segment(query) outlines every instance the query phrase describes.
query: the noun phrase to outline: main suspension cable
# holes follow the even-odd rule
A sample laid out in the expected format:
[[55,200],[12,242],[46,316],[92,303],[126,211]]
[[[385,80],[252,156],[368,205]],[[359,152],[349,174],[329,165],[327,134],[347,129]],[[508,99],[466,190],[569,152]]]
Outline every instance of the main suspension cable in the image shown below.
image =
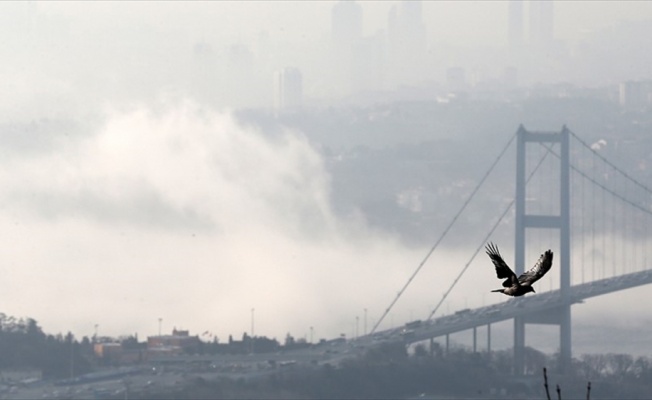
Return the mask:
[[373,334],[377,329],[399,299],[411,283],[433,253],[453,226],[472,199],[486,180],[495,167],[502,158],[516,137],[516,133],[514,133],[490,167],[476,186],[452,220],[426,255],[393,300],[373,327],[370,333]]
[[573,132],[569,130],[570,135],[574,137],[577,140],[585,147],[605,163],[610,166],[615,170],[648,193],[652,195],[652,190],[642,183],[637,180],[626,172],[619,168],[599,153],[583,140]]

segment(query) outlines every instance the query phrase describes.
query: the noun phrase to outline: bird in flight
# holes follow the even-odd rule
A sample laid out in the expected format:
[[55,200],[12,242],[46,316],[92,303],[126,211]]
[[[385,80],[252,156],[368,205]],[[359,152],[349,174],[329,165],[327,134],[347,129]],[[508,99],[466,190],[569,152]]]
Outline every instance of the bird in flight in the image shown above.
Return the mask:
[[534,266],[529,270],[517,277],[516,275],[505,262],[500,254],[496,245],[490,242],[486,247],[486,252],[495,266],[496,274],[499,279],[505,279],[502,289],[493,290],[490,292],[499,292],[509,296],[519,297],[529,292],[535,292],[532,285],[549,271],[552,265],[553,255],[552,251],[548,250],[544,252]]

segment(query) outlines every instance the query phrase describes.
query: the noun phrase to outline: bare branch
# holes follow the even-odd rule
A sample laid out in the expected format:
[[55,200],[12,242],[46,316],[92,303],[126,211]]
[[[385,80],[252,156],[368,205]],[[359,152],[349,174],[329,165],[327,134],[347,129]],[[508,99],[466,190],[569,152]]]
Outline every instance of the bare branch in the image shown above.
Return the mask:
[[547,377],[547,371],[545,367],[543,368],[544,382],[545,391],[546,391],[547,400],[551,400],[550,397],[548,382]]
[[592,382],[588,381],[587,389],[586,400],[590,400],[591,383]]

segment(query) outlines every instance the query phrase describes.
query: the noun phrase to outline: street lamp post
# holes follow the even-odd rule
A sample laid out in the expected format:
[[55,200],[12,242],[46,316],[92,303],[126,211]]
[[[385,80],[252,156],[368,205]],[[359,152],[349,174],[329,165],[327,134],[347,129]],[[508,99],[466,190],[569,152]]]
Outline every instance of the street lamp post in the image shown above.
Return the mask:
[[159,325],[158,336],[160,337],[162,333],[161,331],[162,325],[162,318],[159,317],[158,320]]
[[251,339],[250,337],[251,343],[251,352],[253,355],[254,351],[254,315],[255,309],[253,308],[251,308]]
[[359,316],[356,316],[356,320],[355,335],[355,339],[359,338],[358,337],[359,329]]
[[251,335],[252,339],[254,335],[254,315],[255,309],[253,308],[251,308]]
[[367,308],[364,308],[364,335],[367,335]]

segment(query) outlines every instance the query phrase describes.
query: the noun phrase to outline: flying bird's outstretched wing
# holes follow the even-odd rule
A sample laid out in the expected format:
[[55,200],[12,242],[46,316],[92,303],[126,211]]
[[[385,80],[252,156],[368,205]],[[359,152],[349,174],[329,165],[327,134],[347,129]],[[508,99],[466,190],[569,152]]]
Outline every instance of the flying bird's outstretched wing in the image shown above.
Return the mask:
[[530,286],[542,277],[551,269],[553,257],[553,254],[551,250],[547,250],[541,255],[539,259],[533,267],[529,270],[520,275],[518,278],[520,285],[525,286]]
[[519,282],[516,275],[505,262],[500,254],[496,245],[490,242],[490,243],[486,245],[486,252],[495,266],[497,277],[501,279],[505,278],[506,280],[502,283],[503,287],[509,287]]

